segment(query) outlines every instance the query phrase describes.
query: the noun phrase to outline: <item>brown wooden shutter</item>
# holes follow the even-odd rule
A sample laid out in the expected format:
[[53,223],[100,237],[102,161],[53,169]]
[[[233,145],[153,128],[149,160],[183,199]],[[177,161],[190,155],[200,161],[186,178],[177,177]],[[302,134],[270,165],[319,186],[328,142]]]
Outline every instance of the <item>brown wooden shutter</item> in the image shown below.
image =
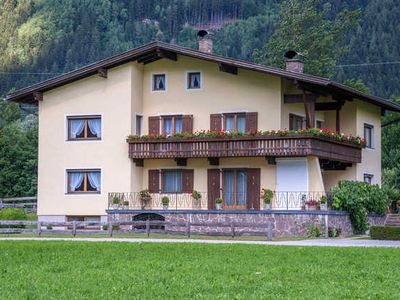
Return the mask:
[[149,170],[148,173],[148,189],[150,193],[158,193],[160,190],[160,178],[159,173],[160,175],[160,170]]
[[149,127],[149,135],[156,135],[160,134],[160,117],[156,116],[150,116],[148,119],[149,124],[148,129]]
[[183,115],[182,118],[182,132],[185,133],[193,133],[193,115]]
[[246,132],[256,131],[258,130],[257,126],[258,118],[258,113],[256,112],[249,112],[247,113],[246,114]]
[[215,209],[215,200],[216,198],[220,197],[220,170],[218,169],[208,169],[208,209]]
[[210,117],[210,130],[213,131],[217,131],[222,130],[222,115],[220,114],[211,114]]
[[260,181],[260,169],[258,168],[250,168],[252,169],[247,169],[247,209],[261,210],[260,209],[260,200],[261,196]]
[[185,193],[191,193],[193,192],[194,176],[194,170],[188,170],[184,169],[186,170],[182,170],[182,192]]

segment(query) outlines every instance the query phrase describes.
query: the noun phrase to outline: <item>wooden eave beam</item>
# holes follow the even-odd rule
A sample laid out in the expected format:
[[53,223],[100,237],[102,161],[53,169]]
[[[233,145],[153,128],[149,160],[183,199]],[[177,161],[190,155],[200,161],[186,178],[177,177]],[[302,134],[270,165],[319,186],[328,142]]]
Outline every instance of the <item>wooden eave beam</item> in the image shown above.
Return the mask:
[[187,158],[175,158],[175,163],[176,161],[177,166],[186,166],[187,164]]
[[146,61],[153,60],[155,58],[160,59],[160,58],[157,53],[158,52],[153,51],[152,52],[145,54],[142,55],[137,58],[138,63],[146,63]]
[[177,61],[177,54],[174,52],[169,51],[165,50],[157,49],[156,52],[158,57],[167,59],[175,61]]
[[108,76],[108,70],[105,68],[101,68],[96,72],[98,72],[98,76],[106,79]]
[[238,68],[235,66],[223,63],[219,63],[218,65],[221,72],[225,72],[230,74],[237,75],[238,73]]
[[[302,94],[285,94],[284,97],[284,102],[285,104],[298,103],[303,103],[304,101],[304,95]],[[316,101],[317,97],[317,95],[315,94],[306,94],[306,101],[309,102]]]
[[134,164],[135,162],[136,167],[143,167],[144,165],[144,159],[133,159]]
[[219,158],[217,157],[208,157],[209,164],[211,165],[218,166],[219,164]]
[[316,103],[315,106],[315,110],[318,111],[323,111],[336,110],[340,110],[343,105],[343,103],[339,102],[326,102],[324,103]]
[[43,101],[43,93],[41,92],[35,92],[34,91],[33,96],[34,101]]

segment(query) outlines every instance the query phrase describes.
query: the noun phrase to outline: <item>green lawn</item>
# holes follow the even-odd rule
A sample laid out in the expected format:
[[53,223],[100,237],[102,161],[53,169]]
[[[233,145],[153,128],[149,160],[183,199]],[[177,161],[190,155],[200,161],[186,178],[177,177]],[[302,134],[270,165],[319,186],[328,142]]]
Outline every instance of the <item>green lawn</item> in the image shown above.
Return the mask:
[[294,298],[307,299],[347,299],[351,298],[380,299],[400,299],[398,283],[400,276],[400,269],[399,265],[400,249],[372,248],[353,248],[295,247],[252,245],[193,244],[125,243],[100,243],[51,241],[0,241],[0,299],[7,299],[260,299],[290,299]]

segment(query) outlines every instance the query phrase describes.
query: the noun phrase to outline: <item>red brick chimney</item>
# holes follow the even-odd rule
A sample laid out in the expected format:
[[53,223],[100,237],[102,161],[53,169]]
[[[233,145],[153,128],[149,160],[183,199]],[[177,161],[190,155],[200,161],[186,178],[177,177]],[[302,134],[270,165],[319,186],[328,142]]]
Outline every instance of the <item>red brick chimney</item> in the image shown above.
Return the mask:
[[296,51],[290,50],[284,54],[286,65],[286,70],[292,72],[303,73],[304,65],[304,63],[299,59],[299,55]]
[[206,53],[212,53],[213,51],[213,42],[211,38],[211,35],[205,30],[202,30],[198,31],[197,35],[199,39],[199,51]]

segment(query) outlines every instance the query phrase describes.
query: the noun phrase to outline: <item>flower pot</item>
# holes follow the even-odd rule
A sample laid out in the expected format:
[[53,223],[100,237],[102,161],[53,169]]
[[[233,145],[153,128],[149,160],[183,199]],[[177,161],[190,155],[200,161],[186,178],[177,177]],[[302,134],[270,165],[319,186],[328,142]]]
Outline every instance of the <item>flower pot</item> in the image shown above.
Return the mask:
[[163,208],[164,210],[168,210],[169,205],[167,204],[163,204]]
[[306,203],[306,210],[317,210],[317,206],[315,205],[307,205]]
[[216,203],[216,209],[218,210],[222,210],[222,204]]
[[192,208],[197,209],[201,209],[201,202],[200,198],[199,200],[197,200],[193,198],[192,201]]
[[141,209],[145,209],[149,202],[150,202],[151,198],[144,197],[142,198],[141,199]]
[[327,204],[326,203],[324,204],[320,204],[320,210],[327,210],[328,208],[327,209]]
[[269,203],[264,203],[264,209],[266,210],[270,210],[271,208],[271,204]]
[[118,209],[119,208],[119,204],[112,204],[112,208],[114,209]]

